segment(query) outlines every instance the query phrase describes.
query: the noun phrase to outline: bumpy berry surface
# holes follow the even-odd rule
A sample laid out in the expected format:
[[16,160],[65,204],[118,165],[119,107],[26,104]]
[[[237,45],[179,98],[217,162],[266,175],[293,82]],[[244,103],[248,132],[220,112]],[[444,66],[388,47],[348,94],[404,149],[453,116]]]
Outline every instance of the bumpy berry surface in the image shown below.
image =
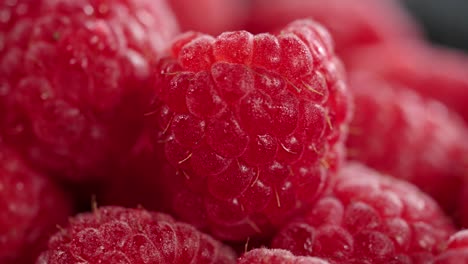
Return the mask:
[[57,230],[56,225],[61,225],[66,222],[68,215],[71,214],[71,204],[69,200],[59,188],[46,177],[28,166],[17,154],[3,145],[0,145],[0,263],[5,264],[26,264],[33,263],[38,254],[47,247],[47,240],[49,236]]
[[323,190],[342,159],[342,140],[348,115],[348,96],[340,64],[333,52],[332,41],[325,29],[309,19],[290,24],[277,35],[267,34],[253,35],[245,31],[227,32],[216,37],[195,33],[186,33],[173,44],[169,56],[161,60],[157,71],[156,98],[153,109],[148,115],[148,121],[157,127],[150,131],[156,152],[163,151],[162,155],[155,154],[155,162],[161,164],[162,170],[158,176],[163,179],[162,189],[172,200],[172,208],[179,217],[201,228],[207,229],[218,238],[230,240],[243,240],[250,236],[266,236],[270,227],[275,227],[296,210],[313,201]]
[[350,83],[355,99],[355,114],[350,126],[351,131],[347,142],[349,159],[362,162],[380,171],[411,182],[436,199],[447,212],[453,213],[457,206],[457,200],[464,186],[463,179],[467,175],[468,167],[468,144],[466,140],[468,129],[461,118],[454,113],[449,111],[441,104],[420,96],[413,91],[367,75],[355,73],[351,79]]
[[71,219],[68,227],[55,234],[49,241],[49,249],[41,254],[36,263],[41,264],[68,264],[81,262],[92,263],[111,264],[120,263],[125,264],[172,263],[197,263],[201,264],[215,263],[224,264],[235,263],[236,258],[232,250],[205,234],[201,233],[193,227],[185,223],[177,222],[170,216],[160,213],[149,212],[143,209],[129,209],[113,206],[99,208],[91,213],[80,214]]
[[216,35],[226,31],[237,30],[242,29],[247,19],[250,6],[250,0],[200,0],[196,1],[188,0],[168,0],[177,17],[182,31],[187,31],[192,30]]
[[320,0],[253,0],[252,9],[248,29],[254,32],[264,32],[274,30],[296,19],[306,18],[311,17],[324,25],[331,33],[335,40],[338,53],[347,53],[357,47],[370,44],[377,43],[401,42],[403,40],[418,39],[421,34],[419,29],[402,8],[393,0],[382,0],[376,1],[372,0],[356,1],[328,0],[326,1]]
[[457,112],[463,117],[465,121],[468,121],[468,106],[466,103],[468,100],[468,76],[467,72],[468,64],[468,55],[457,51],[448,49],[428,46],[427,44],[415,43],[413,45],[395,46],[381,45],[357,51],[345,59],[347,65],[350,70],[355,71],[359,70],[371,72],[377,74],[383,79],[397,83],[415,90],[422,95],[433,98],[444,103],[450,108]]
[[468,263],[468,230],[463,230],[456,233],[449,238],[447,244],[447,248],[435,259],[434,264],[464,264]]
[[318,258],[306,256],[294,256],[290,251],[279,249],[275,249],[257,248],[259,249],[254,249],[246,253],[241,257],[239,259],[237,263],[240,264],[329,264],[329,262]]
[[175,19],[163,0],[120,0],[116,1],[98,0],[80,0],[76,1],[60,0],[2,1],[0,8],[0,86],[0,132],[7,142],[20,149],[36,164],[60,175],[76,180],[95,176],[97,170],[132,143],[141,124],[143,113],[140,100],[147,95],[151,65],[168,40],[178,31]]
[[318,200],[316,204],[301,218],[290,223],[277,234],[272,243],[272,248],[282,248],[290,250],[294,255],[315,256],[327,259],[332,263],[430,263],[434,256],[441,250],[446,240],[454,231],[453,227],[434,201],[414,186],[406,182],[382,175],[377,172],[357,163],[350,163],[342,169],[330,194]]

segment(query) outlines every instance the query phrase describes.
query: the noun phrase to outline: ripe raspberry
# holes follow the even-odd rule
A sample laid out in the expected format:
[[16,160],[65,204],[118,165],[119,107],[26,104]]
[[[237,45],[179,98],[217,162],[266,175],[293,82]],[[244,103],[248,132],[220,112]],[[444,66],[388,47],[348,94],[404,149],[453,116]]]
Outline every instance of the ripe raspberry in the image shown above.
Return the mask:
[[350,126],[351,132],[347,142],[349,158],[353,160],[357,160],[384,173],[412,182],[435,199],[449,213],[453,213],[457,205],[457,199],[464,184],[462,182],[468,170],[468,143],[465,139],[468,134],[468,129],[462,120],[439,103],[421,97],[413,91],[392,84],[367,75],[354,73],[350,81],[350,86],[355,98],[355,114]]
[[248,28],[254,32],[262,32],[274,30],[296,19],[311,17],[326,26],[334,38],[337,46],[336,50],[339,54],[347,53],[357,47],[370,44],[379,43],[389,43],[407,41],[410,39],[419,39],[422,34],[418,27],[406,12],[393,0],[369,0],[353,1],[331,0],[254,0]]
[[250,0],[200,0],[196,1],[190,0],[168,0],[177,17],[182,31],[194,30],[209,34],[214,34],[216,35],[229,30],[237,30],[242,29],[247,19],[250,5]]
[[109,264],[119,263],[126,264],[161,263],[217,263],[224,264],[235,263],[236,258],[232,250],[207,235],[201,233],[193,227],[185,223],[177,222],[170,216],[160,213],[149,212],[142,209],[128,209],[120,207],[110,206],[97,209],[92,213],[79,214],[70,220],[70,225],[53,236],[49,241],[49,249],[41,254],[36,263],[41,264],[69,264],[78,262]]
[[156,99],[148,121],[157,127],[149,132],[154,140],[154,150],[164,153],[155,155],[155,162],[161,165],[162,191],[172,199],[171,207],[179,217],[203,229],[207,229],[218,238],[241,241],[250,236],[260,237],[269,235],[268,228],[280,225],[291,214],[314,200],[323,190],[342,158],[342,139],[348,114],[348,95],[339,61],[334,55],[330,37],[322,27],[308,19],[290,24],[277,35],[267,34],[252,35],[246,31],[226,32],[215,38],[197,33],[186,33],[173,44],[170,55],[161,61],[157,70]]
[[464,264],[468,263],[468,230],[463,230],[458,232],[451,236],[448,240],[447,248],[435,259],[434,264]]
[[296,255],[321,257],[327,259],[332,263],[369,263],[429,263],[433,256],[441,250],[445,241],[455,230],[434,201],[409,183],[381,175],[374,171],[356,163],[350,163],[342,169],[329,195],[321,198],[317,202],[303,218],[293,221],[278,233],[272,243],[272,247],[287,249]]
[[278,249],[272,249],[259,248],[250,251],[246,253],[238,260],[237,264],[329,264],[329,262],[313,257],[295,256],[290,252],[286,250]]
[[69,214],[71,213],[71,205],[69,200],[59,188],[47,178],[32,169],[15,153],[3,145],[0,145],[0,263],[5,264],[22,264],[33,263],[38,254],[46,248],[49,235],[56,231],[56,225],[65,223]]
[[367,71],[376,74],[381,78],[413,89],[424,96],[430,97],[442,102],[462,116],[466,122],[468,119],[468,83],[468,55],[457,51],[442,48],[432,47],[425,44],[415,43],[413,45],[397,46],[391,46],[379,45],[359,51],[357,51],[345,59],[347,66],[354,71]]
[[3,2],[0,11],[4,19],[0,19],[0,109],[4,111],[0,120],[0,132],[8,142],[26,154],[33,163],[57,174],[74,180],[95,177],[99,169],[111,163],[115,156],[132,144],[141,126],[143,113],[140,101],[150,92],[150,67],[167,42],[177,31],[177,25],[164,0],[120,0],[116,1],[100,0],[80,0],[76,1],[58,0],[19,0]]

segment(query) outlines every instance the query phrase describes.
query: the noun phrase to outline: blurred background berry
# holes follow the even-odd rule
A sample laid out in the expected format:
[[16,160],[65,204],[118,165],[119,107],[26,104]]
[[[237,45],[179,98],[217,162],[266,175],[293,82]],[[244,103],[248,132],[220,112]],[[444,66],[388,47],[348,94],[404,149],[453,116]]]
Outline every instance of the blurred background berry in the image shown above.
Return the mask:
[[449,46],[460,49],[468,50],[468,1],[464,0],[447,0],[443,1],[437,0],[401,0],[411,13],[412,13],[425,29],[428,37],[436,43]]

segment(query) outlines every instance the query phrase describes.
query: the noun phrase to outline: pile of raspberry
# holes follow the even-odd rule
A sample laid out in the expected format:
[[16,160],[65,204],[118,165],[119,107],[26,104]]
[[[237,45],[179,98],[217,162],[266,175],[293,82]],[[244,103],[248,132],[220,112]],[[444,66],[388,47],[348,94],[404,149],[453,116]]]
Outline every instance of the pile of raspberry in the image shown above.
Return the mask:
[[431,45],[420,28],[396,1],[284,0],[6,0],[0,3],[0,264],[205,264],[457,264],[468,263],[468,140],[468,54]]

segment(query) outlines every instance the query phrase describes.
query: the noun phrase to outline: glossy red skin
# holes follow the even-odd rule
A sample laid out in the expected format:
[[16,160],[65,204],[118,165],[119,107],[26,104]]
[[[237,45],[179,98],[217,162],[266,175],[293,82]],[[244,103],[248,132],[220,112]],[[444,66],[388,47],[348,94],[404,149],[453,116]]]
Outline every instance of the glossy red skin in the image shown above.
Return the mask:
[[80,182],[104,177],[108,168],[134,143],[142,125],[143,108],[142,103],[149,93],[151,67],[166,44],[179,30],[172,14],[164,0],[121,0],[117,1],[97,0],[73,0],[4,1],[0,9],[6,18],[0,21],[0,73],[0,109],[4,114],[0,118],[0,134],[4,140],[24,154],[31,162],[60,178]]

